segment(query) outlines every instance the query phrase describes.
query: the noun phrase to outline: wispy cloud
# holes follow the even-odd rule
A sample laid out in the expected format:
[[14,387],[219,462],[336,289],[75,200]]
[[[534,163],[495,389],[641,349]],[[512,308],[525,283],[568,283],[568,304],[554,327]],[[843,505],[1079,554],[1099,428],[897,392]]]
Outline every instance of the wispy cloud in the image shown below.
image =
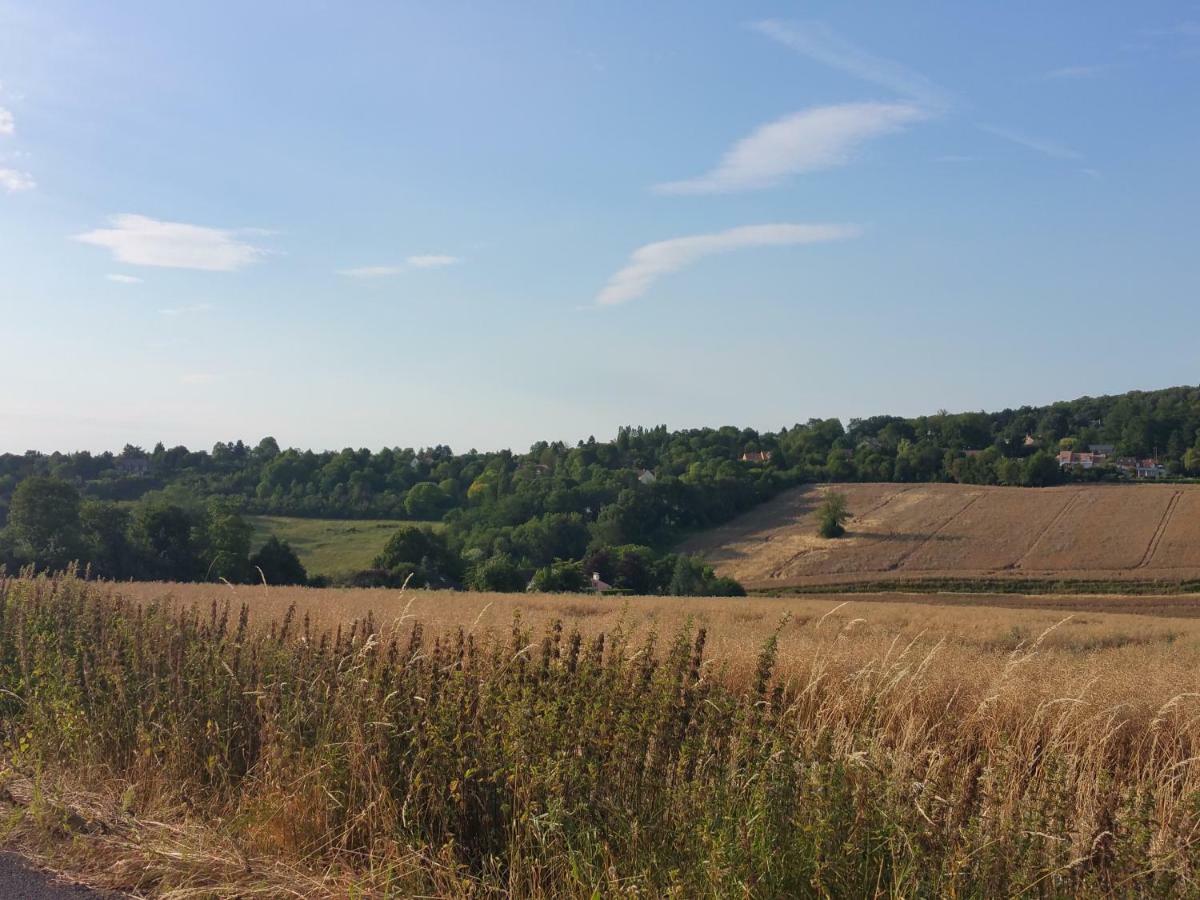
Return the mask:
[[339,270],[339,274],[353,278],[366,280],[396,276],[412,269],[423,269],[444,267],[461,263],[464,259],[456,256],[439,254],[408,256],[403,264],[399,264],[366,266]]
[[0,168],[0,186],[10,193],[32,190],[36,187],[36,183],[29,173],[9,168]]
[[666,194],[724,193],[765,188],[775,185],[788,176],[845,164],[860,144],[871,138],[899,130],[905,125],[926,118],[927,112],[911,104],[849,103],[808,109],[766,124],[736,143],[710,172],[696,178],[657,185],[655,191]]
[[791,22],[775,20],[753,22],[750,28],[812,59],[863,80],[886,88],[932,109],[944,109],[952,104],[952,95],[929,79],[899,63],[877,56],[846,41],[821,22]]
[[1013,130],[990,125],[984,124],[979,126],[984,131],[1049,157],[1065,160],[1080,160],[1084,158],[1082,154],[1056,141],[1030,136]]
[[110,217],[110,227],[74,236],[77,241],[108,249],[117,261],[131,265],[218,271],[233,271],[243,268],[260,259],[267,252],[242,240],[245,230],[215,228],[184,223],[163,221],[140,215],[123,214]]
[[14,134],[15,128],[15,120],[10,110],[0,106],[0,136],[10,136]]
[[1061,79],[1066,80],[1078,80],[1096,77],[1108,71],[1111,67],[1107,65],[1078,65],[1057,68],[1044,73],[1044,78],[1055,80]]
[[595,299],[596,306],[610,306],[624,303],[643,296],[660,277],[676,272],[693,264],[707,256],[744,248],[818,243],[852,238],[862,233],[858,226],[839,224],[799,224],[781,223],[738,227],[718,233],[687,236],[647,244],[634,251],[627,265],[611,277]]
[[369,279],[394,276],[406,271],[404,266],[365,266],[347,269],[339,270],[339,274],[349,277],[361,279]]
[[451,255],[431,254],[429,255],[416,255],[408,257],[406,261],[409,266],[416,268],[433,268],[449,266],[462,262],[461,258]]
[[131,275],[115,273],[106,274],[106,279],[113,282],[124,284],[135,284],[142,283],[143,279]]
[[170,317],[176,317],[203,313],[209,311],[213,308],[211,304],[205,303],[200,303],[181,307],[165,308],[159,310],[160,314]]

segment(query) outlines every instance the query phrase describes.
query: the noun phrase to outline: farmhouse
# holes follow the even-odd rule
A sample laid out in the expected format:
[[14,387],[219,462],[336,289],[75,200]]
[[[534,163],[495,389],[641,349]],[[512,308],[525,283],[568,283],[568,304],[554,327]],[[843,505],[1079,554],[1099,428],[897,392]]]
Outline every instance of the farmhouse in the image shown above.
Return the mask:
[[597,593],[604,593],[613,590],[612,585],[603,581],[600,576],[600,572],[593,572],[591,578],[589,589]]
[[1084,469],[1089,469],[1101,464],[1105,458],[1092,452],[1077,452],[1065,450],[1059,452],[1057,459],[1061,467],[1074,466],[1078,466]]
[[637,477],[639,482],[644,485],[649,485],[655,483],[657,479],[655,475],[652,471],[646,469],[642,469],[638,471]]

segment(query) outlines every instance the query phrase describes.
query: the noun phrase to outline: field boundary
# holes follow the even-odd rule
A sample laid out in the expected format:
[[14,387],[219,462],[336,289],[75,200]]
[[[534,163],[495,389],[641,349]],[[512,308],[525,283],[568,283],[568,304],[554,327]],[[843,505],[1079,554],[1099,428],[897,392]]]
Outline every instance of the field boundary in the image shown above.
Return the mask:
[[1167,595],[1200,594],[1200,579],[1154,580],[1105,580],[1074,578],[1021,578],[935,577],[879,579],[842,582],[825,582],[773,587],[748,587],[748,595],[778,597],[835,594],[900,593],[916,595],[949,593],[976,594],[1033,594],[1037,595],[1072,594]]

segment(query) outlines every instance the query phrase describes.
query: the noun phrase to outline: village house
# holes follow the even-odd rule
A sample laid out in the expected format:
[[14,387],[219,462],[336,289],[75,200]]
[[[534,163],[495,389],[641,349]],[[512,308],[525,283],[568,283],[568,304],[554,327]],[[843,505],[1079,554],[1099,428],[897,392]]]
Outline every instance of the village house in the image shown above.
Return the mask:
[[757,451],[750,451],[744,452],[740,458],[740,461],[752,463],[764,463],[770,461],[772,455],[772,451],[765,451],[759,450]]
[[601,579],[599,572],[592,572],[591,581],[589,586],[591,590],[597,593],[604,593],[613,590],[612,585],[605,582]]
[[1061,467],[1076,466],[1086,469],[1090,469],[1097,465],[1101,464],[1104,458],[1097,455],[1091,452],[1076,452],[1067,450],[1059,451],[1057,458]]
[[655,483],[657,479],[654,473],[646,468],[638,470],[637,478],[640,483],[644,485],[649,485]]
[[1150,459],[1137,460],[1135,467],[1135,473],[1137,478],[1161,478],[1167,476],[1166,468],[1156,460]]

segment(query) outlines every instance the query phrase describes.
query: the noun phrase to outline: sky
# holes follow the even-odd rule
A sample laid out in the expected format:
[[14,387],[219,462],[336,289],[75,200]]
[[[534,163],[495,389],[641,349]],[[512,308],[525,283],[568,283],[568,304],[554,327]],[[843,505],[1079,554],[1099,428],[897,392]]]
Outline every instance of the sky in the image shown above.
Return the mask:
[[993,409],[1200,381],[1200,3],[1155,2],[849,4],[832,2],[221,2],[0,1],[0,451],[106,449],[276,437],[284,446],[526,448],[536,440],[611,439],[620,424],[777,428],[815,418]]

